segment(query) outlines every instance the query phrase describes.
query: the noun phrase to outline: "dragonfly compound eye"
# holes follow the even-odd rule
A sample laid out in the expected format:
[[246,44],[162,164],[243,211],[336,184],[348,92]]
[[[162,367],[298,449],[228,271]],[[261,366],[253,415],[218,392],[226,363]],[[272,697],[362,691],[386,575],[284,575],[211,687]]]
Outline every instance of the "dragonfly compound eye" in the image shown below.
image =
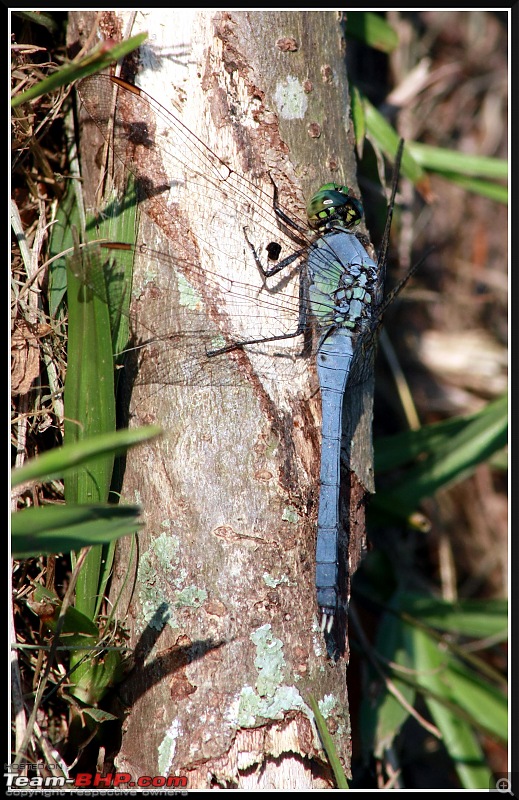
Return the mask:
[[350,229],[359,223],[363,215],[363,208],[361,202],[350,194],[348,187],[330,183],[322,186],[317,193],[313,195],[307,206],[307,215],[310,227],[317,230],[335,227]]

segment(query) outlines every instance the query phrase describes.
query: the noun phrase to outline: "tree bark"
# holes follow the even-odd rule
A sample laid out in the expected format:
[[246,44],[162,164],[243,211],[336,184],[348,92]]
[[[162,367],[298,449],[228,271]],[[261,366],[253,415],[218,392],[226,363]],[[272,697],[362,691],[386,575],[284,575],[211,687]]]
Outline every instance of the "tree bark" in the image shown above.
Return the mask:
[[[127,712],[116,768],[134,775],[186,775],[189,788],[310,789],[333,786],[308,703],[309,693],[319,701],[347,773],[351,749],[346,679],[347,649],[335,659],[329,657],[319,629],[314,584],[316,523],[319,491],[320,406],[313,363],[293,385],[246,380],[238,386],[182,387],[164,384],[134,386],[130,411],[132,426],[159,421],[166,433],[160,441],[128,455],[122,498],[142,505],[148,527],[138,538],[138,561],[132,559],[129,541],[119,541],[112,590],[135,652],[135,666],[120,690]],[[141,51],[139,85],[177,115],[232,168],[271,191],[273,175],[283,205],[304,217],[304,200],[324,182],[335,181],[355,187],[355,171],[342,33],[337,12],[210,11],[160,10],[138,15],[132,30],[126,30],[122,15],[104,11],[98,18],[102,35],[118,39],[147,29],[150,44]],[[141,275],[140,316],[151,329],[154,317],[183,315],[159,270],[151,293]],[[242,238],[244,220],[237,219],[199,231],[199,221],[189,217],[185,234],[217,246],[221,237]],[[176,249],[159,217],[153,222],[143,215],[141,237],[154,250]],[[92,18],[73,13],[77,30],[90,28]],[[352,480],[354,495],[364,478]],[[287,291],[298,292],[295,277]]]

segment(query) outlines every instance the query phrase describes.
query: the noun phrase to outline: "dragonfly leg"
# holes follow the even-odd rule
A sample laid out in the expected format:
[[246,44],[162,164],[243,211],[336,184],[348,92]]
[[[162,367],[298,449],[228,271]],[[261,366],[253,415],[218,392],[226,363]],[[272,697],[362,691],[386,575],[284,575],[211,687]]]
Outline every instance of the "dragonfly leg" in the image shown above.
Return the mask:
[[[207,351],[206,356],[211,357],[236,350],[241,349],[246,346],[275,341],[284,340],[297,337],[307,333],[309,329],[307,324],[308,318],[307,287],[307,283],[300,275],[299,290],[299,315],[297,327],[295,331],[287,334],[259,339],[237,342],[216,350]],[[306,341],[303,346],[303,354],[305,347]]]
[[360,232],[356,232],[355,235],[358,240],[365,249],[370,245],[370,241],[368,236]]
[[[254,246],[247,236],[246,229],[244,227],[245,238],[252,252],[257,265],[264,277],[271,277],[287,267],[292,263],[307,250],[308,243],[305,237],[307,229],[302,226],[288,216],[279,206],[277,185],[269,172],[269,177],[273,187],[273,196],[272,203],[274,211],[279,220],[283,223],[282,227],[287,235],[299,246],[299,249],[274,266],[267,269],[264,268]],[[280,249],[279,245],[275,242],[270,242],[266,249],[269,253],[269,257],[272,261],[276,260]],[[303,235],[298,236],[296,232]]]
[[[216,350],[207,351],[206,356],[211,357],[216,356],[252,345],[284,340],[295,338],[307,333],[309,329],[307,324],[308,320],[308,296],[307,283],[300,273],[299,288],[299,312],[297,328],[293,332],[276,336],[258,339],[240,341]],[[265,270],[254,246],[247,236],[247,230],[244,226],[244,236],[252,252],[258,268],[265,277],[270,277],[291,264],[305,252],[304,250],[299,250],[289,256],[273,268]],[[305,349],[306,340],[303,347],[303,354]]]
[[294,332],[286,334],[275,336],[249,340],[240,341],[224,347],[213,350],[206,351],[206,357],[212,357],[244,348],[244,347],[259,344],[263,344],[276,341],[286,340],[300,336],[305,331],[301,330],[298,327]]
[[[288,235],[298,244],[302,246],[306,244],[305,236],[307,232],[307,228],[303,227],[293,220],[283,211],[279,205],[278,196],[278,192],[277,185],[269,172],[269,177],[273,186],[273,208],[276,215],[293,231],[287,231]],[[294,230],[304,235],[300,238],[294,234]]]
[[[254,245],[247,236],[247,227],[244,225],[244,234],[246,241],[250,248],[257,266],[262,275],[266,278],[271,277],[287,267],[305,253],[306,247],[298,250],[293,253],[274,266],[266,269],[263,265]],[[276,249],[272,246],[276,243],[270,243],[267,247],[268,250],[273,251]]]

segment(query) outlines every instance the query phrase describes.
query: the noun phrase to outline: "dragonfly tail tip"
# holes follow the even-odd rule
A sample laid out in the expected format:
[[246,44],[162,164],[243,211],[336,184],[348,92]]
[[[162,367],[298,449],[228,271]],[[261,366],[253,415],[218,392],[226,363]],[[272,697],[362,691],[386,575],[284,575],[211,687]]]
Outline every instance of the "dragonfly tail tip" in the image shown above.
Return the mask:
[[334,610],[327,608],[321,608],[321,632],[324,634],[329,634],[331,631],[333,626],[335,614]]

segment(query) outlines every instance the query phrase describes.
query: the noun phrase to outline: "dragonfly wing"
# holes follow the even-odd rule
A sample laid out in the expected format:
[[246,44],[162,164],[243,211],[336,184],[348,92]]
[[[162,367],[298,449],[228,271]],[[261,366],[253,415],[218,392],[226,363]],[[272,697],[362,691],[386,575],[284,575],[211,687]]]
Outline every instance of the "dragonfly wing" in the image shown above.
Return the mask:
[[[115,156],[115,162],[129,176],[140,207],[171,244],[173,256],[163,256],[144,242],[137,251],[139,259],[144,262],[142,297],[152,304],[155,293],[172,292],[192,315],[180,324],[163,313],[149,314],[141,335],[143,340],[160,342],[160,350],[171,347],[169,380],[181,382],[183,375],[201,383],[205,369],[206,381],[223,379],[223,371],[204,356],[215,335],[221,334],[227,344],[279,337],[279,346],[254,347],[257,374],[273,374],[272,364],[267,368],[265,355],[301,351],[301,344],[282,337],[297,330],[300,317],[299,279],[298,264],[294,263],[289,275],[277,276],[267,285],[257,266],[256,257],[272,253],[282,260],[296,249],[273,208],[271,185],[268,192],[231,169],[183,125],[181,121],[142,91],[123,82],[119,85],[107,76],[93,76],[79,83],[80,98],[91,119],[101,131]],[[290,381],[291,368],[287,357],[280,372]],[[165,367],[156,374],[159,381],[165,376]],[[216,327],[208,334],[202,334],[213,322]],[[176,357],[181,361],[178,367],[173,366]],[[202,313],[209,317],[203,325]],[[193,368],[195,352],[199,357]]]

